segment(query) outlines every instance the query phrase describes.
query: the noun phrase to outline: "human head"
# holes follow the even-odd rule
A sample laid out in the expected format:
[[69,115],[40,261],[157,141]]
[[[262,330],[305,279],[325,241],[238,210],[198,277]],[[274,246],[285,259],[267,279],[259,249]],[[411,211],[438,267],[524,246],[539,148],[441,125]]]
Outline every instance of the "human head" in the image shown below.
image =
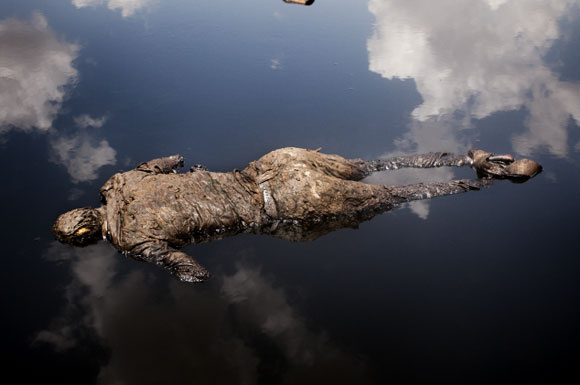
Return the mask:
[[85,246],[95,242],[102,237],[102,217],[99,211],[91,207],[85,207],[72,210],[60,215],[53,226],[53,233],[57,240],[61,242],[71,244],[77,246]]

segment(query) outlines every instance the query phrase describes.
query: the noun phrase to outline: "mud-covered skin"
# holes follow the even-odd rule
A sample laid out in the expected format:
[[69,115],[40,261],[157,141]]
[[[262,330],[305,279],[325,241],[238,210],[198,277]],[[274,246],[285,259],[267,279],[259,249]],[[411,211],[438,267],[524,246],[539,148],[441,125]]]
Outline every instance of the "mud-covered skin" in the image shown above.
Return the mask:
[[256,226],[262,222],[260,192],[255,183],[242,173],[236,171],[228,173],[214,173],[201,170],[182,174],[172,173],[183,164],[177,155],[172,163],[167,161],[172,158],[161,158],[142,164],[136,169],[128,172],[116,174],[100,189],[101,201],[103,205],[100,210],[104,219],[102,229],[108,240],[120,250],[137,259],[158,263],[168,268],[182,280],[191,281],[203,280],[209,276],[205,270],[191,258],[177,249],[187,244],[203,241],[211,235],[223,232],[235,233],[250,226]]
[[434,153],[406,156],[369,162],[297,148],[284,148],[272,152],[249,164],[244,170],[225,173],[209,172],[199,165],[186,173],[175,173],[183,164],[183,158],[178,155],[149,161],[128,172],[114,174],[100,190],[102,207],[95,209],[78,209],[61,215],[53,228],[58,240],[75,244],[75,235],[82,236],[89,231],[73,222],[85,217],[100,221],[100,231],[117,249],[134,258],[162,265],[183,281],[202,281],[209,277],[208,272],[191,257],[178,249],[188,244],[208,241],[243,232],[264,233],[295,241],[310,240],[341,227],[355,227],[360,223],[403,202],[475,190],[485,187],[493,182],[490,178],[401,186],[383,186],[366,184],[358,181],[373,172],[404,167],[473,166],[478,173],[491,177],[509,177],[508,167],[514,162],[507,156],[494,157],[479,150],[461,156],[445,153]]
[[516,160],[510,155],[495,155],[482,150],[469,150],[468,155],[472,160],[472,165],[480,178],[490,177],[498,179],[509,179],[513,182],[520,183],[525,181],[533,177],[542,171],[542,166],[533,160],[525,159]]

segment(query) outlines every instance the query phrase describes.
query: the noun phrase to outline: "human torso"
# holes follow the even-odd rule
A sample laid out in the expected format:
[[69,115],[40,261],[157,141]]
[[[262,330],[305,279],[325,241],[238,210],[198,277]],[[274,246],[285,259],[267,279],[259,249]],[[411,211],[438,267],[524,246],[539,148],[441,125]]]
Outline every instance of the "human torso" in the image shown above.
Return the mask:
[[132,171],[113,176],[111,186],[105,193],[109,239],[122,250],[128,250],[136,243],[151,239],[165,241],[172,245],[179,246],[205,238],[209,235],[217,233],[237,230],[260,220],[259,216],[261,205],[258,195],[252,192],[252,185],[247,186],[242,177],[235,172],[229,173],[212,173],[204,171],[182,174],[145,174],[139,171]]

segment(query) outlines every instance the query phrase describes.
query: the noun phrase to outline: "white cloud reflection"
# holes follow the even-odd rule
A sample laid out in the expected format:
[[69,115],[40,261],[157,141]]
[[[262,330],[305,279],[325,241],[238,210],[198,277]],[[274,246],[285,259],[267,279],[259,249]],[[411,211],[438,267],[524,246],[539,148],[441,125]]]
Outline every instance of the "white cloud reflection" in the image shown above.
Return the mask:
[[75,125],[80,128],[90,128],[88,127],[98,128],[102,127],[106,122],[107,118],[107,116],[103,116],[99,118],[94,118],[87,114],[83,114],[74,118]]
[[66,168],[71,178],[73,183],[92,181],[98,177],[98,169],[104,166],[116,164],[116,152],[109,144],[107,140],[97,140],[86,134],[82,134],[75,136],[60,136],[51,140],[51,146],[52,152],[51,161]]
[[[171,279],[167,286],[145,271],[144,266],[121,258],[112,246],[104,242],[85,248],[73,248],[54,242],[46,253],[46,258],[53,261],[70,263],[73,279],[64,291],[68,303],[47,329],[37,334],[35,343],[48,343],[60,352],[80,346],[87,331],[94,332],[110,352],[110,359],[101,367],[96,383],[101,384],[137,383],[144,384],[193,382],[202,383],[252,384],[264,381],[264,368],[276,360],[284,363],[279,370],[285,371],[284,376],[296,383],[309,383],[323,378],[330,382],[345,379],[353,383],[367,383],[366,371],[360,360],[335,347],[323,333],[312,331],[289,303],[283,290],[276,287],[256,269],[239,266],[234,274],[214,278],[203,286],[194,286]],[[131,264],[132,272],[118,273],[121,261]]]
[[72,4],[78,8],[91,7],[96,7],[102,5],[106,3],[108,9],[112,10],[116,10],[120,11],[123,17],[128,17],[133,15],[140,10],[144,9],[153,5],[158,1],[156,0],[72,0]]
[[[413,78],[424,102],[412,112],[414,120],[421,122],[444,119],[459,110],[471,117],[481,119],[499,111],[517,110],[523,107],[529,112],[525,124],[528,131],[512,138],[513,149],[519,154],[528,155],[538,148],[545,148],[556,156],[566,156],[569,149],[567,130],[571,117],[577,123],[580,118],[580,85],[563,82],[543,63],[543,58],[555,39],[560,36],[558,22],[572,7],[580,5],[579,0],[474,0],[469,2],[416,0],[402,2],[389,0],[369,0],[369,9],[377,18],[374,33],[367,43],[370,69],[386,78]],[[420,146],[421,139],[415,139]]]
[[273,70],[279,70],[283,68],[281,60],[278,58],[272,58],[270,61],[270,68]]
[[[43,132],[53,131],[53,122],[61,109],[69,88],[75,85],[79,74],[72,63],[77,57],[80,49],[79,45],[67,42],[57,36],[50,28],[45,17],[39,13],[34,13],[28,22],[12,18],[0,21],[0,135],[12,129],[27,131],[37,130]],[[101,166],[116,164],[116,153],[106,140],[98,140],[89,135],[82,133],[75,137],[56,134],[50,142],[52,150],[52,161],[65,166],[74,183],[89,181],[97,178],[97,171]],[[107,120],[106,116],[94,118],[85,114],[74,118],[75,125],[81,129],[102,127]]]
[[0,134],[14,128],[29,131],[35,128],[42,131],[50,129],[66,95],[67,87],[74,85],[78,75],[72,63],[77,57],[80,47],[76,44],[67,42],[60,38],[50,29],[44,16],[35,12],[29,22],[11,18],[0,21]]
[[[74,274],[75,278],[67,287],[65,296],[68,302],[61,315],[55,318],[49,328],[38,333],[35,341],[48,343],[60,352],[73,348],[78,345],[78,323],[88,325],[98,331],[102,330],[102,321],[100,313],[95,311],[79,315],[77,305],[74,301],[78,299],[80,293],[86,291],[84,296],[85,304],[90,307],[98,307],[111,284],[115,275],[116,262],[114,258],[116,253],[115,249],[104,242],[87,248],[77,249],[53,241],[44,256],[48,261],[70,263]],[[81,321],[68,322],[80,316]]]
[[273,287],[271,282],[262,276],[259,270],[238,265],[238,269],[234,275],[225,277],[222,286],[222,290],[229,302],[245,308],[245,316],[267,336],[283,349],[286,357],[295,362],[308,365],[312,365],[322,357],[327,360],[339,358],[343,354],[333,347],[324,334],[318,334],[310,331],[302,318],[288,302],[283,289]]

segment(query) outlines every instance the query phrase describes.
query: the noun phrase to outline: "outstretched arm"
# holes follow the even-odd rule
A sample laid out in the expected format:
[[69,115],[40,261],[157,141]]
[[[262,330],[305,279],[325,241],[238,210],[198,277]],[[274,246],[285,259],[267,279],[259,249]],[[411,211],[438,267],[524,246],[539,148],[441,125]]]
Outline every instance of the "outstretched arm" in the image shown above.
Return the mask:
[[430,153],[401,156],[385,159],[362,162],[361,166],[368,176],[375,171],[394,170],[401,168],[430,168],[446,166],[452,166],[457,167],[466,166],[471,166],[477,173],[480,178],[490,178],[509,179],[513,181],[524,181],[535,176],[542,171],[542,166],[533,160],[525,159],[515,160],[513,156],[508,154],[504,155],[497,155],[481,150],[471,150],[465,155],[460,155],[444,152],[434,152]]
[[457,155],[445,152],[430,152],[432,153],[408,155],[370,161],[365,162],[365,166],[367,170],[367,175],[377,171],[394,170],[401,168],[429,168],[447,166],[451,166],[460,167],[466,165],[471,165],[473,161],[468,155]]
[[210,278],[210,273],[192,257],[184,253],[169,246],[166,242],[160,241],[146,241],[135,246],[129,254],[135,258],[141,260],[154,263],[163,267],[180,280],[186,282],[202,282]]
[[422,183],[400,186],[387,186],[386,188],[389,190],[393,204],[398,204],[416,200],[428,199],[436,197],[466,192],[481,189],[489,186],[493,183],[493,179],[463,179],[459,180],[454,180],[447,182],[438,182],[426,184]]
[[154,159],[147,162],[142,163],[135,169],[137,170],[157,174],[161,173],[166,174],[171,172],[175,172],[184,165],[184,158],[180,155],[174,155],[172,156]]

